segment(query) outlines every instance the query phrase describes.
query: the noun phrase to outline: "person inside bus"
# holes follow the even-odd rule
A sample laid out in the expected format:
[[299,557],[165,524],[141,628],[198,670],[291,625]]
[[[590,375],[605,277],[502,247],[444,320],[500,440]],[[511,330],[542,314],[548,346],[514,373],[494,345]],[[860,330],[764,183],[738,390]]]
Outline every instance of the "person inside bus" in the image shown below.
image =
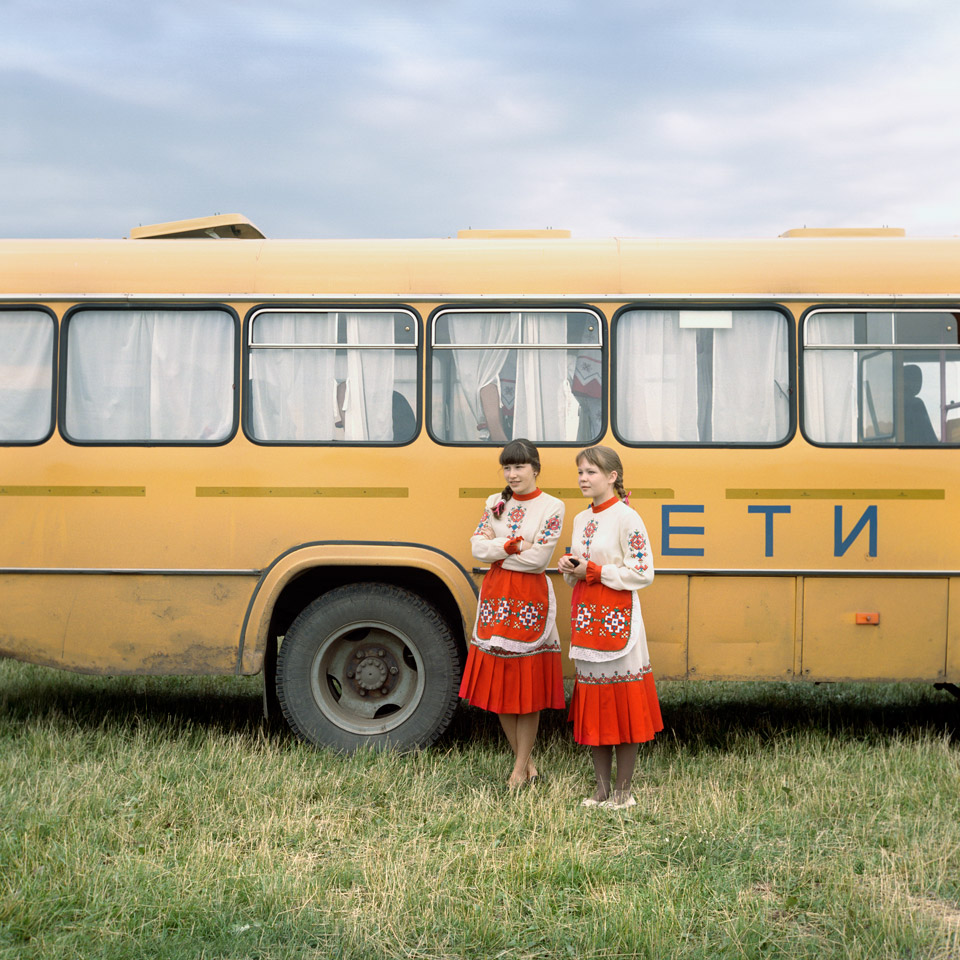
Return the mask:
[[505,443],[512,438],[516,393],[516,351],[508,351],[495,380],[483,386],[478,393],[479,404],[483,419],[478,425],[478,432],[489,432],[489,439],[499,443]]
[[502,491],[487,498],[481,519],[471,538],[472,555],[478,560],[491,564],[482,581],[477,614],[459,694],[473,706],[496,713],[515,758],[507,784],[515,789],[535,781],[539,774],[531,756],[542,710],[565,708],[559,638],[556,626],[556,599],[551,584],[544,572],[558,543],[564,516],[564,502],[540,490],[537,485],[540,463],[538,450],[530,441],[518,438],[506,444],[499,457],[506,485]]
[[[393,390],[392,395],[392,435],[389,439],[399,442],[406,442],[413,438],[416,431],[416,417],[408,400],[397,390]],[[339,430],[344,429],[344,414],[347,385],[346,380],[338,380],[336,389],[337,418],[334,425]]]
[[919,395],[922,385],[922,372],[919,366],[907,363],[903,368],[904,402],[904,441],[908,443],[925,444],[937,444],[939,439],[933,427],[925,404]]

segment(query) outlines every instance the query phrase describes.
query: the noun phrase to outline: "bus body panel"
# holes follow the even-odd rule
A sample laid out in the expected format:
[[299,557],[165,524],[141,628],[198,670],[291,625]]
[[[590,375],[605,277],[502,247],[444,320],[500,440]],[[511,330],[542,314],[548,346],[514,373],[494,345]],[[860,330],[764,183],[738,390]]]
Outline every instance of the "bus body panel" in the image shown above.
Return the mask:
[[829,680],[943,680],[945,676],[948,583],[946,579],[849,578],[825,579],[810,577],[805,581],[803,671],[805,677]]
[[796,638],[795,627],[796,580],[792,578],[721,577],[690,577],[689,673],[699,678],[788,679],[792,676]]
[[0,655],[84,673],[114,675],[140,674],[159,675],[224,674],[232,672],[236,663],[237,639],[254,582],[253,578],[104,573],[16,574],[0,575]]

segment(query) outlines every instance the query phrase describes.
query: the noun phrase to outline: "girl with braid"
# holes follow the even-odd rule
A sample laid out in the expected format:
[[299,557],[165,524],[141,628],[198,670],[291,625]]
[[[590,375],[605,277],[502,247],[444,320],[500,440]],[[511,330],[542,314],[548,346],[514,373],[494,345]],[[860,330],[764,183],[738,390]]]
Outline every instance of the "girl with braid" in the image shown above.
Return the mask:
[[556,601],[552,586],[544,573],[560,535],[564,514],[563,502],[536,487],[540,464],[537,448],[526,439],[514,439],[503,448],[499,460],[507,484],[502,492],[490,496],[470,543],[474,558],[491,564],[481,586],[477,615],[459,695],[475,706],[496,713],[516,759],[507,784],[513,789],[534,781],[539,776],[531,755],[539,724],[540,711],[546,708],[561,709],[565,707],[559,639],[556,627]]
[[[623,484],[623,467],[617,452],[603,445],[583,449],[577,457],[579,485],[584,496],[592,499],[592,506],[574,518],[571,553],[560,558],[558,568],[573,589],[570,655],[575,665],[575,683],[570,710],[576,742],[591,746],[596,779],[596,790],[582,805],[622,809],[636,804],[630,789],[639,743],[651,740],[663,727],[648,651],[637,591],[653,582],[654,570],[645,527],[639,515],[628,506]],[[617,759],[616,779],[611,790],[613,752]]]

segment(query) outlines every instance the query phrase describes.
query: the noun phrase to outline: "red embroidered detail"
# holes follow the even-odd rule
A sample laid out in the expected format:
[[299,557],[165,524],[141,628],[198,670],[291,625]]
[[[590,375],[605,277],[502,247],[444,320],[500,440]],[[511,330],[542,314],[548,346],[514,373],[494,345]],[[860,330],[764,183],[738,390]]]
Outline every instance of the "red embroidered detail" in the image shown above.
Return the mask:
[[512,659],[524,657],[559,654],[561,650],[559,643],[548,642],[532,650],[508,651],[498,647],[492,646],[488,649],[481,648],[486,655],[495,657],[501,659]]
[[501,597],[497,599],[485,599],[480,602],[478,625],[486,629],[477,631],[481,639],[489,639],[494,635],[511,639],[530,641],[543,633],[546,625],[546,608],[544,604],[524,600]]
[[587,584],[581,580],[574,589],[572,603],[572,621],[571,644],[599,651],[617,651],[626,647],[631,634],[632,608],[632,595],[630,591],[617,590],[598,584]]
[[550,538],[559,534],[561,527],[561,521],[559,517],[554,515],[545,522],[540,535],[536,542],[539,544],[545,544],[549,542]]
[[582,541],[583,548],[582,553],[583,558],[589,560],[590,556],[590,545],[595,534],[598,528],[598,524],[595,520],[591,519],[586,525],[583,532]]
[[487,509],[485,509],[480,522],[477,527],[475,531],[474,536],[480,535],[490,518],[490,511]]
[[525,509],[519,506],[515,506],[507,516],[508,526],[513,534],[515,534],[519,528],[526,513]]
[[632,682],[642,681],[644,677],[652,672],[652,666],[648,665],[635,672],[622,673],[615,671],[609,675],[587,675],[577,671],[574,678],[578,684],[589,685],[601,685],[613,683]]
[[629,545],[636,557],[637,562],[631,566],[639,573],[644,573],[648,569],[648,565],[645,561],[646,538],[639,530],[635,530],[628,538]]

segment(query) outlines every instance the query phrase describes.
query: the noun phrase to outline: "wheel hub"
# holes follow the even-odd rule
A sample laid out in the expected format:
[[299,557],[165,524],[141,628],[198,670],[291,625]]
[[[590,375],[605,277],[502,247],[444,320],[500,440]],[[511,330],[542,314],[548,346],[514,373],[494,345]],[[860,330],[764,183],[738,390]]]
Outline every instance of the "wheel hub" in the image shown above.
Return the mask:
[[346,669],[347,681],[360,696],[364,697],[368,696],[381,697],[388,695],[396,685],[400,667],[391,652],[383,647],[358,649]]

